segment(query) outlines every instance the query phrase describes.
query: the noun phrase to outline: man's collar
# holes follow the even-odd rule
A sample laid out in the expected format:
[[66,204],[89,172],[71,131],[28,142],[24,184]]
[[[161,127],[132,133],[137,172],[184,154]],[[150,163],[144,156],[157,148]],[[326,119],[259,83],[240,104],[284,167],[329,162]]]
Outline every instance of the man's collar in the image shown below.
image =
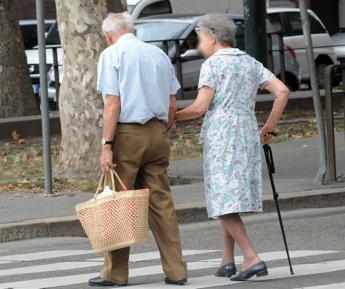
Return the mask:
[[134,39],[137,37],[132,33],[125,33],[127,34],[123,34],[117,41],[116,44],[117,44],[122,41],[129,39]]

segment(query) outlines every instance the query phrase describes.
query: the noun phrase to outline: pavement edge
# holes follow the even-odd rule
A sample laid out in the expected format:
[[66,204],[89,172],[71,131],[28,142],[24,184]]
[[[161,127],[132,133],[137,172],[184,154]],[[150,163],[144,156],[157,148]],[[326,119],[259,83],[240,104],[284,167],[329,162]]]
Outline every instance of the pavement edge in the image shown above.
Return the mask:
[[[45,237],[79,236],[86,236],[79,221],[76,216],[66,216],[64,217],[57,217],[40,219],[28,220],[20,222],[0,224],[0,243],[21,240]],[[294,210],[306,208],[317,208],[345,206],[345,187],[339,188],[329,188],[299,192],[285,193],[280,196],[279,201],[282,211]],[[176,205],[176,211],[179,224],[207,221],[208,219],[205,204],[203,202],[179,205]],[[266,213],[275,211],[275,205],[271,195],[264,195],[263,204],[265,214]]]

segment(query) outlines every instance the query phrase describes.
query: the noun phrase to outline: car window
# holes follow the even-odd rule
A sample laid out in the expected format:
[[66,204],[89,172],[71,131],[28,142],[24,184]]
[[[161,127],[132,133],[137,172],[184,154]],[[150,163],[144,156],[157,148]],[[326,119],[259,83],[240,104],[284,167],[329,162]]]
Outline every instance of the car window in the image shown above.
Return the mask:
[[[291,36],[303,35],[302,23],[301,19],[300,14],[299,12],[288,12],[290,13],[286,13],[285,12],[288,25],[290,25],[290,31],[291,32],[287,33],[290,37]],[[325,29],[322,26],[319,21],[310,14],[309,13],[310,26],[311,30],[311,34],[325,33]]]
[[300,14],[297,12],[290,12],[286,13],[286,18],[287,22],[290,27],[290,31],[286,33],[286,34],[290,36],[297,35],[303,35],[302,24]]
[[139,18],[148,17],[148,16],[164,14],[168,14],[172,13],[171,5],[169,0],[165,0],[157,2],[156,2],[149,5],[145,7],[142,11],[139,16]]
[[244,22],[243,20],[239,20],[233,19],[237,27],[236,36],[236,45],[238,49],[244,50],[245,48],[244,31]]
[[314,34],[324,33],[326,32],[325,30],[318,20],[311,15],[309,13],[310,25],[311,29],[311,33]]
[[[29,25],[20,25],[22,35],[24,44],[25,50],[28,50],[33,48],[38,45],[37,34],[37,25],[35,24],[31,24]],[[45,32],[47,32],[50,28],[52,24],[45,23]]]
[[[151,43],[163,49],[164,49],[164,40],[179,39],[189,24],[188,23],[172,22],[160,22],[145,22],[136,24],[137,36],[140,40]],[[174,45],[174,41],[168,41],[168,49],[172,48]]]
[[269,15],[268,13],[268,18],[271,24],[272,32],[284,32],[284,30],[282,26],[282,22],[281,15],[278,13],[270,13]]

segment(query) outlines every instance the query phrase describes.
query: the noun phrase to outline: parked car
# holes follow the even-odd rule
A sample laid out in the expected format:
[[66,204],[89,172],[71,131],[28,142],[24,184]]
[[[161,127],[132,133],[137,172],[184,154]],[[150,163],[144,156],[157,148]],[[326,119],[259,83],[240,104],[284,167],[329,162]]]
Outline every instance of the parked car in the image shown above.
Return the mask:
[[345,29],[342,30],[332,36],[333,46],[334,44],[334,50],[338,60],[340,63],[344,63],[345,65]]
[[[150,17],[136,21],[135,24],[137,31],[137,37],[142,40],[157,46],[166,51],[173,62],[176,56],[176,48],[174,39],[178,40],[182,62],[182,76],[183,88],[188,98],[191,91],[191,97],[195,97],[195,91],[197,88],[200,68],[205,59],[196,51],[197,41],[197,36],[195,32],[195,28],[200,19],[201,15],[177,15],[171,14],[169,15],[162,15]],[[292,48],[286,48],[284,55],[285,60],[286,82],[291,90],[298,90],[300,86],[301,72],[298,64],[296,60],[296,54]],[[238,28],[237,37],[238,48],[244,50],[244,20],[242,15],[229,15],[229,17],[234,20]],[[274,73],[279,77],[281,72],[278,47],[278,43],[273,38],[273,55]],[[52,67],[49,73],[49,78],[48,94],[50,99],[56,99],[55,84],[55,79]],[[60,65],[60,82],[63,77],[63,67]],[[165,47],[164,42],[168,45]],[[267,23],[268,27],[271,24]],[[176,69],[176,62],[174,64]]]
[[[38,93],[39,75],[39,55],[37,47],[38,43],[37,36],[37,20],[20,20],[19,23],[22,34],[27,60],[28,67],[34,90],[36,94]],[[53,63],[52,58],[52,54],[51,49],[47,49],[47,58],[48,70]],[[45,28],[47,33],[51,27],[55,22],[55,20],[45,20]],[[60,51],[59,55],[62,59],[62,51]]]
[[[144,41],[149,42],[165,50],[164,41],[172,39],[179,39],[181,57],[183,62],[182,67],[183,87],[185,91],[195,90],[197,87],[200,68],[204,60],[201,56],[197,54],[196,48],[197,42],[197,36],[195,32],[195,28],[201,16],[199,15],[164,15],[160,16],[156,16],[135,21],[138,38]],[[299,66],[296,60],[296,55],[292,48],[285,50],[285,69],[287,77],[287,83],[293,91],[299,89],[301,74]],[[244,20],[242,15],[229,15],[229,18],[233,19],[237,26],[237,46],[244,51]],[[279,58],[278,43],[273,40],[273,53],[274,73],[280,77],[281,70],[279,66]],[[173,60],[176,55],[176,47],[174,41],[168,41],[167,46],[169,55]]]
[[190,13],[197,14],[202,14],[210,12],[222,13],[231,11],[232,14],[239,13],[243,13],[243,5],[242,1],[226,0],[187,0],[189,1],[183,0],[127,0],[128,11],[132,16],[135,19],[158,15],[169,14],[186,14]]
[[[307,60],[304,36],[303,37],[302,24],[300,14],[300,10],[297,8],[268,8],[268,18],[272,25],[274,30],[283,32],[284,38],[284,43],[296,51],[297,60],[302,70],[302,81],[308,83],[310,78]],[[308,10],[309,17],[311,25],[311,31],[314,49],[315,60],[317,72],[318,81],[320,88],[324,88],[325,81],[324,78],[324,70],[327,65],[338,63],[333,46],[332,40],[328,32],[323,24],[316,14],[312,11]]]

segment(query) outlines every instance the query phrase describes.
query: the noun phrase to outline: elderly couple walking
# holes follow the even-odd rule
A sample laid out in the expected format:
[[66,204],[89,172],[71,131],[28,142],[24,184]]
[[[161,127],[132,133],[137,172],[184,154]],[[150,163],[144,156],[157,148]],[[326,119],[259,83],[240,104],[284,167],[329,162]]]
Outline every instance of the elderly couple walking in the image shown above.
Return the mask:
[[[109,46],[100,56],[98,70],[98,90],[102,93],[104,100],[104,122],[102,148],[100,162],[103,172],[115,166],[118,173],[128,188],[138,187],[150,189],[149,224],[159,249],[166,283],[184,285],[187,281],[187,267],[183,260],[180,236],[173,202],[170,191],[167,170],[169,164],[170,144],[168,132],[176,121],[198,118],[206,112],[199,140],[203,143],[205,192],[208,213],[210,218],[219,218],[223,234],[224,248],[223,260],[215,274],[219,277],[229,277],[233,280],[244,281],[255,275],[260,276],[268,274],[265,262],[258,256],[249,239],[239,213],[262,211],[261,186],[261,143],[267,143],[285,107],[289,92],[286,86],[259,62],[237,48],[235,39],[236,25],[224,15],[210,14],[202,17],[196,30],[198,37],[198,49],[206,58],[200,72],[199,88],[197,98],[191,106],[177,112],[175,96],[180,87],[170,60],[159,48],[142,42],[136,38],[132,19],[127,13],[109,14],[103,23],[102,29]],[[100,276],[89,280],[90,286],[103,286],[126,285],[128,281],[128,266],[130,247],[105,253],[104,266]],[[269,90],[276,98],[270,115],[264,127],[259,131],[254,111],[256,94],[259,88]],[[244,258],[241,270],[237,271],[234,259],[234,246],[236,242],[240,248]]]

